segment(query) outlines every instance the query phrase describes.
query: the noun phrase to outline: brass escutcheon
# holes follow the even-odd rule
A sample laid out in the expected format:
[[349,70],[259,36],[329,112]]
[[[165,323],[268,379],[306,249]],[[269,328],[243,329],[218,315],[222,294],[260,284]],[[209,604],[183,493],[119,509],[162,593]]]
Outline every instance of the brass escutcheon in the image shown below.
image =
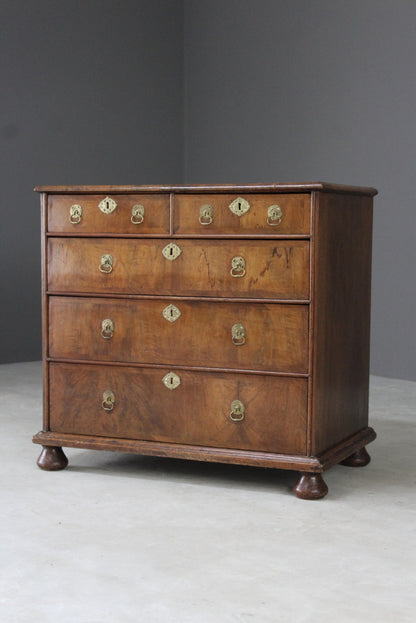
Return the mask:
[[101,201],[98,205],[99,209],[105,214],[109,214],[113,212],[117,207],[117,203],[111,198],[107,196],[106,198]]
[[175,389],[180,385],[181,381],[180,377],[176,374],[172,372],[168,372],[163,378],[162,381],[165,386],[170,390],[174,390]]
[[110,339],[113,337],[114,333],[114,324],[112,320],[110,319],[103,319],[101,325],[101,334],[104,339]]
[[246,266],[245,260],[242,256],[237,256],[232,259],[231,264],[231,268],[230,273],[232,277],[243,277],[247,271],[245,270]]
[[241,421],[244,419],[245,415],[245,407],[243,403],[239,400],[234,400],[231,404],[231,411],[229,416],[232,421],[237,422]]
[[132,211],[131,222],[136,225],[141,224],[144,220],[145,209],[143,205],[139,204],[137,204],[133,206]]
[[246,333],[243,324],[239,323],[235,323],[232,327],[231,331],[233,344],[239,346],[244,344],[245,342],[245,337]]
[[174,243],[168,243],[170,244],[166,245],[162,251],[163,256],[167,259],[171,261],[172,261],[179,257],[182,252],[181,248],[177,245]]
[[269,206],[268,210],[267,223],[271,226],[276,226],[280,224],[282,219],[282,210],[279,205],[271,205],[273,206]]
[[250,208],[250,203],[245,199],[241,197],[239,197],[230,203],[229,208],[233,214],[234,214],[240,217],[241,216],[248,212]]
[[103,392],[102,408],[106,411],[112,411],[114,407],[115,403],[115,397],[114,393],[110,390],[107,390]]
[[214,212],[213,208],[211,205],[205,204],[200,207],[200,212],[199,221],[201,225],[207,225],[211,224],[213,220]]
[[103,273],[107,274],[112,272],[113,268],[113,258],[110,254],[106,254],[101,257],[101,261],[99,266],[99,270]]
[[71,224],[77,224],[81,221],[82,215],[82,209],[81,205],[77,204],[75,204],[70,207],[70,213],[69,220]]
[[180,312],[179,308],[172,304],[169,304],[168,306],[163,309],[162,314],[165,319],[172,323],[176,321],[181,315],[181,310]]

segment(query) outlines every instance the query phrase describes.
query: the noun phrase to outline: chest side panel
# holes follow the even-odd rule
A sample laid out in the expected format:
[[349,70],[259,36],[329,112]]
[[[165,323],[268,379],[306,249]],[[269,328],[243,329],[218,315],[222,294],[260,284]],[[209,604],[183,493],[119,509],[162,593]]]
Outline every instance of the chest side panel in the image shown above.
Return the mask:
[[314,309],[312,387],[312,454],[318,454],[367,426],[368,420],[369,343],[370,321],[371,255],[372,231],[372,198],[358,195],[326,194],[318,195],[315,216],[315,240],[313,265],[315,286],[312,295],[312,304]]

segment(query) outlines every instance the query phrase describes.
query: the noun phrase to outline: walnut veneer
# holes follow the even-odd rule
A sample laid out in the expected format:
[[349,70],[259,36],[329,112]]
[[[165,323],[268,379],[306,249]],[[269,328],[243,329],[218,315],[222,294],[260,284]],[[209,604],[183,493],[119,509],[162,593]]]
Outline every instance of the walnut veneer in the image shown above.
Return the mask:
[[321,474],[334,463],[361,467],[370,461],[364,446],[376,437],[368,423],[368,386],[372,205],[376,189],[313,183],[301,184],[225,186],[117,186],[39,187],[42,208],[44,393],[44,428],[32,440],[44,446],[37,465],[48,470],[63,469],[68,463],[61,446],[100,449],[298,470],[301,476],[293,489],[298,497],[318,500],[328,492]]

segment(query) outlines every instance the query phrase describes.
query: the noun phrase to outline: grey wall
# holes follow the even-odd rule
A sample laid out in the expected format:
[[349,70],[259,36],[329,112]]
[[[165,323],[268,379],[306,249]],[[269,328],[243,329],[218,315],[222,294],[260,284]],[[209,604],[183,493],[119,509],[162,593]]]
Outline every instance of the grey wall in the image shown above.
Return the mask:
[[412,0],[252,0],[213,0],[197,2],[185,0],[185,182],[328,181],[378,187],[380,195],[375,199],[371,370],[375,374],[416,380],[416,283],[416,228],[414,190],[416,131],[416,2]]
[[81,1],[7,0],[0,4],[0,82],[1,86],[0,107],[0,362],[40,359],[40,270],[39,197],[31,191],[37,184],[180,183],[182,176],[183,129],[182,119],[183,5],[173,0],[85,0]]
[[372,329],[372,373],[408,379],[416,379],[415,283],[416,245],[413,192],[416,94],[416,3],[412,0],[190,0],[92,0],[84,1],[9,0],[0,7],[1,38],[0,165],[0,361],[28,360],[40,357],[40,282],[38,197],[31,191],[35,184],[308,181],[319,180],[376,186],[381,191],[375,202]]

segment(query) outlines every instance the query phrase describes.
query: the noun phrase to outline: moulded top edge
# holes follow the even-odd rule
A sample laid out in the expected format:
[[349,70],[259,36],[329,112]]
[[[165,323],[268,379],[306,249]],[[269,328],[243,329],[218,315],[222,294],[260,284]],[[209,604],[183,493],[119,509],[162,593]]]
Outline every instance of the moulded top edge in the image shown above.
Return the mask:
[[373,196],[379,193],[375,188],[318,182],[307,182],[303,183],[278,183],[270,184],[266,183],[239,185],[226,184],[214,185],[67,185],[45,185],[37,186],[33,189],[39,193],[62,194],[118,194],[141,193],[209,193],[213,192],[217,193],[282,192],[307,192],[316,191],[368,195]]

